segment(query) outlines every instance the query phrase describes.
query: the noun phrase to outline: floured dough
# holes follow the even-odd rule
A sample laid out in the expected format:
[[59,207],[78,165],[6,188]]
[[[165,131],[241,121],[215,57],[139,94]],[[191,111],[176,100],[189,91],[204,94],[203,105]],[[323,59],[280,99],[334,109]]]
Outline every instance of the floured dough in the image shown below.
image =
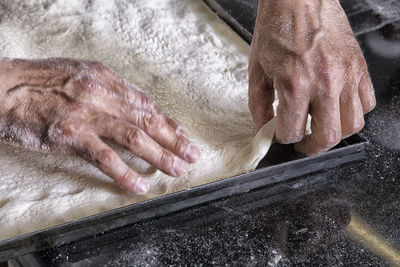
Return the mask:
[[252,120],[247,104],[248,100],[247,89],[248,84],[247,71],[249,46],[221,21],[200,0],[95,0],[91,1],[81,0],[3,0],[0,6],[0,56],[26,58],[68,57],[98,60],[109,66],[120,75],[141,88],[155,99],[164,112],[178,122],[201,151],[203,157],[192,168],[186,177],[179,179],[169,177],[130,153],[119,149],[122,156],[129,164],[142,172],[151,185],[150,193],[144,196],[133,196],[125,192],[115,183],[95,168],[79,158],[33,152],[4,144],[0,145],[0,240],[129,204],[234,175],[251,171],[268,151],[274,131],[274,120],[265,125],[253,140],[252,135]]

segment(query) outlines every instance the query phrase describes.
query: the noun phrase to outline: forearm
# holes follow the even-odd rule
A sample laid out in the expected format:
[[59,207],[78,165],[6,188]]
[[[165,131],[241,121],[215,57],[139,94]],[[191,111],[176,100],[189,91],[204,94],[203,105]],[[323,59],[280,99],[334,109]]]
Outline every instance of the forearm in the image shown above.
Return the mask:
[[[307,34],[311,31],[315,31],[323,28],[336,27],[339,22],[340,27],[348,26],[347,19],[339,1],[337,0],[260,0],[259,4],[256,27],[259,26],[268,28],[268,31],[279,29],[276,33],[285,36],[295,33],[297,34],[302,33]],[[267,27],[268,24],[275,26],[273,27]]]
[[263,38],[266,46],[271,46],[279,44],[282,47],[298,55],[302,55],[311,48],[318,35],[327,23],[325,20],[327,16],[324,10],[324,1],[316,0],[307,1],[303,0],[260,0],[254,35],[254,39]]

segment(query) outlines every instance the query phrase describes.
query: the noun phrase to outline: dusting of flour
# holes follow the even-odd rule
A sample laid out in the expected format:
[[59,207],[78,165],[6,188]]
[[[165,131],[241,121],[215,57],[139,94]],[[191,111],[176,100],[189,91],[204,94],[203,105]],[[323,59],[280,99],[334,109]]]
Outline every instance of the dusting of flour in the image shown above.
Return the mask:
[[182,179],[172,178],[156,170],[145,162],[122,150],[117,150],[128,163],[142,172],[151,185],[151,191],[145,196],[134,196],[125,192],[115,183],[95,168],[78,158],[33,152],[4,144],[0,144],[0,240],[115,208],[201,184],[253,170],[269,148],[274,129],[273,121],[263,127],[255,139],[251,137],[252,121],[247,105],[247,71],[249,46],[245,43],[221,21],[199,0],[137,0],[133,1],[101,0],[3,0],[0,4],[0,57],[38,58],[59,57],[83,58],[101,61],[124,78],[137,85],[154,98],[165,113],[181,125],[201,151],[202,157],[199,162],[191,166],[191,171]]

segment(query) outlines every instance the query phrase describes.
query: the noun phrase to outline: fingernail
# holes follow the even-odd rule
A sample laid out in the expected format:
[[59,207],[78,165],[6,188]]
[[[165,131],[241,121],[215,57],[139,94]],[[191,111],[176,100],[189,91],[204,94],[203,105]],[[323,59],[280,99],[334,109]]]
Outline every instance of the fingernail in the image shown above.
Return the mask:
[[138,195],[142,195],[148,192],[149,190],[150,186],[145,180],[141,178],[137,178],[136,182],[133,187],[133,192],[134,192]]
[[190,143],[187,147],[186,152],[185,151],[184,156],[185,160],[192,162],[193,162],[197,161],[200,157],[200,153],[198,149],[194,145]]
[[188,169],[188,164],[179,158],[178,157],[174,157],[174,161],[172,171],[173,176],[177,177],[181,177],[185,175],[187,173]]

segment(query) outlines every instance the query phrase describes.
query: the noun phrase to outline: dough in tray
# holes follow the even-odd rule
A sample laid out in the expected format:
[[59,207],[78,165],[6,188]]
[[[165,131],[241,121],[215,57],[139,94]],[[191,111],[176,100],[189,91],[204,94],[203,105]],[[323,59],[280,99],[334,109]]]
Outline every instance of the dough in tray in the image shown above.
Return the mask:
[[169,177],[128,152],[118,149],[124,159],[132,166],[138,169],[151,184],[151,191],[145,196],[134,196],[125,192],[115,183],[95,168],[78,158],[34,152],[4,144],[0,144],[0,240],[48,227],[165,194],[239,174],[252,171],[268,150],[274,133],[274,120],[265,125],[255,138],[252,137],[252,120],[248,107],[248,77],[247,73],[249,46],[218,18],[200,0],[120,0],[45,0],[41,1],[19,0],[3,0],[0,11],[0,57],[38,58],[59,57],[83,58],[100,61],[153,97],[164,112],[180,124],[192,140],[201,150],[202,156],[185,177],[179,179]]

